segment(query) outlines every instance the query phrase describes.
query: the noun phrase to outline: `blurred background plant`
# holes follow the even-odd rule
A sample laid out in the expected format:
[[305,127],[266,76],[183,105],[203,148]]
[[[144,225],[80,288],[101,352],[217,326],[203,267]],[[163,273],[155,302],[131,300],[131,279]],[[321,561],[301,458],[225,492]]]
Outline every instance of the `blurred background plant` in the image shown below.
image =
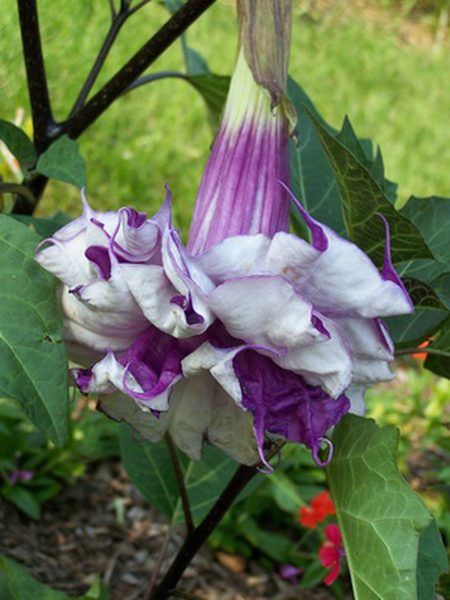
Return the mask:
[[[441,166],[450,163],[450,148],[443,123],[449,115],[448,86],[444,84],[443,75],[450,73],[450,55],[447,36],[435,47],[436,24],[423,7],[408,18],[401,9],[409,5],[408,0],[383,5],[379,0],[300,0],[295,3],[291,66],[290,73],[305,89],[326,121],[337,127],[347,112],[359,136],[374,139],[382,148],[388,178],[399,183],[399,197],[403,202],[408,196],[447,195],[449,187],[449,172]],[[114,105],[80,140],[81,151],[88,165],[88,193],[93,206],[115,209],[128,202],[150,214],[158,207],[164,195],[163,183],[168,182],[173,190],[177,223],[186,233],[201,174],[207,158],[211,141],[211,130],[205,120],[203,101],[197,92],[182,80],[168,79],[136,89]],[[73,18],[74,4],[69,0],[61,0],[57,6],[50,0],[39,0],[49,84],[57,118],[63,118],[72,105],[110,21],[108,2],[89,0],[76,4],[77,18]],[[190,29],[189,40],[205,58],[213,73],[231,73],[235,54],[234,1],[220,0]],[[12,119],[18,108],[29,106],[25,78],[15,76],[23,67],[16,4],[9,0],[10,10],[3,11],[0,40],[0,118]],[[107,60],[94,89],[99,88],[166,19],[168,13],[162,3],[152,2],[122,31]],[[39,210],[41,214],[64,210],[75,216],[80,212],[79,194],[73,187],[52,181]],[[173,45],[157,62],[151,72],[183,70],[183,59],[179,45]],[[439,13],[436,1],[433,18]]]

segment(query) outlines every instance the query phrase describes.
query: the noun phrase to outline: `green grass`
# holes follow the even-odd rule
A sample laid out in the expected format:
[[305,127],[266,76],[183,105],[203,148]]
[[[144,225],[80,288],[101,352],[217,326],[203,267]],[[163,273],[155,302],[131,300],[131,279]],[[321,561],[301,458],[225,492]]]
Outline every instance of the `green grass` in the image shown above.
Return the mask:
[[[449,119],[448,74],[450,70],[450,52],[433,53],[430,48],[415,48],[401,43],[394,27],[384,27],[358,19],[344,20],[334,13],[307,18],[295,10],[291,73],[304,87],[326,119],[335,126],[339,125],[345,114],[349,115],[359,135],[370,137],[382,146],[388,176],[400,183],[400,196],[448,194],[450,187],[450,151],[445,124]],[[116,103],[81,139],[81,149],[88,166],[88,189],[92,204],[97,208],[115,208],[128,203],[152,213],[162,201],[164,182],[173,188],[177,220],[183,229],[187,229],[196,192],[212,139],[201,98],[182,81],[164,80],[136,90]],[[40,0],[39,4],[51,94],[57,118],[63,118],[70,108],[97,50],[108,23],[108,2],[104,0]],[[11,119],[19,105],[29,112],[15,2],[8,0],[0,15],[0,118]],[[191,28],[190,43],[207,58],[212,71],[229,74],[233,65],[236,46],[236,29],[232,2],[219,2]],[[103,83],[149,36],[166,18],[165,9],[153,1],[125,26],[100,78]],[[79,207],[77,191],[69,186],[52,183],[41,206],[41,212],[48,213],[58,209],[77,214]],[[154,66],[154,70],[177,69],[182,67],[180,47],[175,44]]]

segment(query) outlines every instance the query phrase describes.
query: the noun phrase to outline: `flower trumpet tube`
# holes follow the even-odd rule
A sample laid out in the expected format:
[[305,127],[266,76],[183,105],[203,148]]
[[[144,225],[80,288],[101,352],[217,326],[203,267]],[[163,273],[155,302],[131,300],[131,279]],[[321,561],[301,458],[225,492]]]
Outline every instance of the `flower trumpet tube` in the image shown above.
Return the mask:
[[288,142],[288,124],[280,106],[272,110],[269,96],[265,89],[256,83],[241,48],[235,70],[233,75],[221,125],[213,146],[212,153],[205,170],[200,187],[191,226],[188,247],[192,254],[198,255],[209,249],[215,244],[233,235],[262,233],[272,237],[277,231],[289,231],[289,205],[286,192],[279,182],[289,183]]
[[[38,255],[39,262],[58,277],[71,304],[62,301],[66,322],[66,340],[96,353],[98,359],[84,360],[83,368],[73,370],[75,380],[82,392],[100,394],[100,409],[113,418],[127,421],[147,439],[158,442],[168,430],[176,444],[193,459],[200,459],[205,441],[220,447],[238,462],[251,465],[264,458],[265,444],[275,437],[308,446],[317,464],[326,464],[333,452],[325,433],[349,411],[364,412],[363,390],[374,383],[391,378],[389,363],[393,358],[393,346],[382,318],[410,312],[413,306],[390,261],[388,225],[385,265],[380,271],[359,248],[313,218],[290,192],[288,162],[289,104],[285,97],[290,14],[288,0],[240,0],[241,46],[222,122],[200,185],[187,249],[171,223],[170,197],[152,220],[130,209],[99,215],[87,207],[82,218],[58,232]],[[293,202],[311,235],[309,241],[288,233],[288,213]],[[319,455],[324,443],[330,448],[325,460]]]

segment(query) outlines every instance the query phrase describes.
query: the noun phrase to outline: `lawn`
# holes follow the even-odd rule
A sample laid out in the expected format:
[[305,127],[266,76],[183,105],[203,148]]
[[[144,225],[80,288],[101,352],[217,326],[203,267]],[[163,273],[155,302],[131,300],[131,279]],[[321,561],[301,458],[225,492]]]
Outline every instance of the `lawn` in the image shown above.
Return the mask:
[[[337,128],[345,114],[349,115],[359,135],[371,138],[382,147],[388,177],[399,183],[399,196],[402,201],[409,195],[449,195],[450,173],[443,165],[450,164],[450,149],[444,124],[449,118],[448,77],[450,62],[449,47],[433,48],[433,29],[428,22],[403,21],[393,9],[380,10],[377,2],[368,3],[364,8],[348,8],[348,2],[308,2],[313,8],[305,14],[306,1],[296,3],[291,73],[304,87],[326,119]],[[206,120],[202,99],[185,82],[169,79],[140,88],[117,102],[81,139],[81,149],[88,166],[88,193],[96,208],[114,208],[129,203],[152,213],[162,201],[164,183],[168,182],[174,191],[176,219],[183,231],[187,231],[193,202],[212,139],[212,132]],[[68,112],[95,56],[109,20],[108,1],[39,0],[46,60],[56,118],[62,119]],[[3,10],[0,27],[0,118],[11,119],[19,106],[29,112],[15,2],[8,0],[9,11]],[[189,36],[192,45],[203,54],[214,72],[228,75],[232,68],[237,44],[232,1],[219,0],[191,29]],[[162,3],[152,2],[126,24],[99,80],[104,83],[167,17]],[[78,192],[73,188],[52,182],[41,206],[41,214],[63,209],[75,215],[79,210]],[[180,46],[173,46],[154,66],[153,71],[183,68]]]

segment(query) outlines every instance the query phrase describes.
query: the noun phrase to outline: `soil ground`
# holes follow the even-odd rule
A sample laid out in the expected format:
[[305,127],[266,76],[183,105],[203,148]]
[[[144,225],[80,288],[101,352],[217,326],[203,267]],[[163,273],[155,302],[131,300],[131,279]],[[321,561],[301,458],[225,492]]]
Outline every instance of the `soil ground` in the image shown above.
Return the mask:
[[[167,520],[146,504],[116,462],[106,462],[98,465],[72,485],[68,485],[54,500],[46,504],[40,521],[34,522],[21,515],[11,504],[0,504],[0,552],[20,562],[38,580],[75,597],[85,593],[98,575],[111,590],[111,600],[142,600],[168,530]],[[206,600],[287,600],[299,598],[299,590],[264,570],[256,563],[222,553],[216,554],[204,547],[186,572],[180,587],[185,597]],[[162,572],[166,570],[183,540],[183,531],[179,529],[173,533],[173,540],[169,545]],[[301,600],[328,600],[333,597],[325,590],[301,591]]]

